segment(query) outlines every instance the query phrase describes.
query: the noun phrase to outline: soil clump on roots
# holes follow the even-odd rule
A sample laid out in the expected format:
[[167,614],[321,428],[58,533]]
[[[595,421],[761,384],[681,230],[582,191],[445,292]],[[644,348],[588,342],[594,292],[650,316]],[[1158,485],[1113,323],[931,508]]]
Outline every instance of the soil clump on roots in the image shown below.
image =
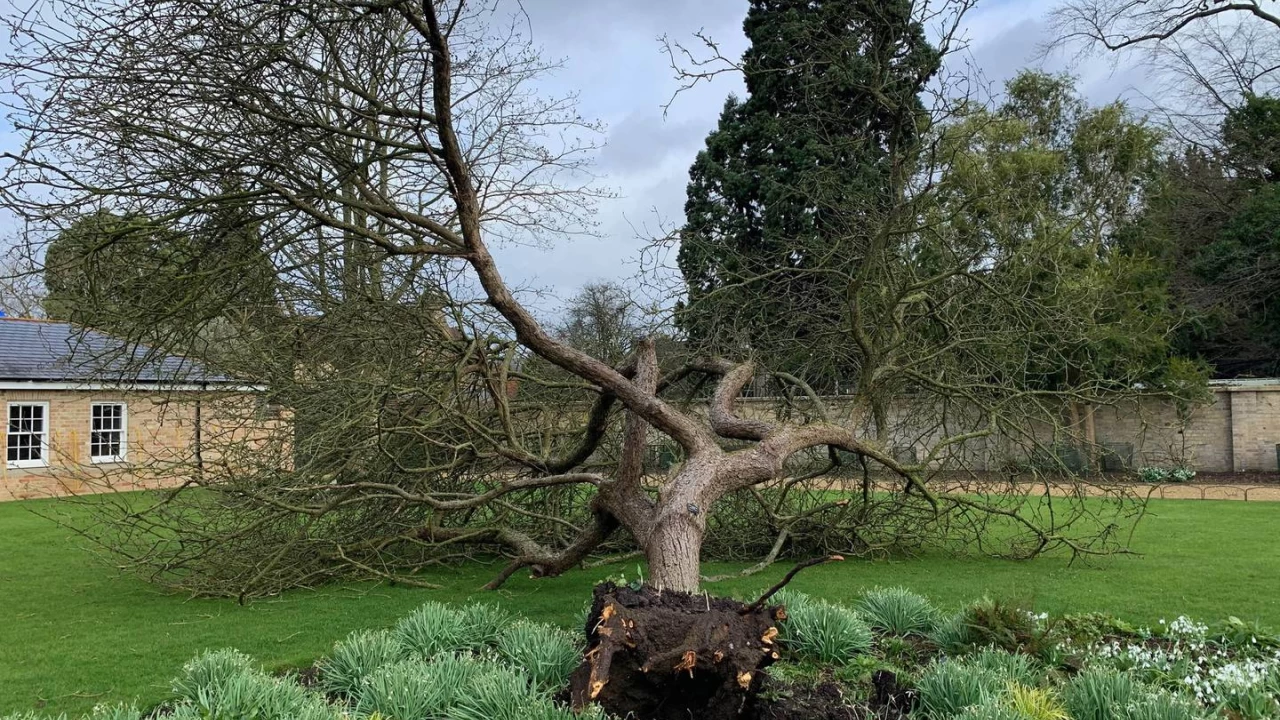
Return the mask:
[[588,643],[584,661],[571,676],[570,689],[573,706],[580,708],[594,702],[610,713],[639,720],[728,720],[759,715],[753,701],[761,686],[764,668],[777,659],[777,624],[786,618],[782,606],[750,607],[734,599],[604,583],[595,588],[586,629]]

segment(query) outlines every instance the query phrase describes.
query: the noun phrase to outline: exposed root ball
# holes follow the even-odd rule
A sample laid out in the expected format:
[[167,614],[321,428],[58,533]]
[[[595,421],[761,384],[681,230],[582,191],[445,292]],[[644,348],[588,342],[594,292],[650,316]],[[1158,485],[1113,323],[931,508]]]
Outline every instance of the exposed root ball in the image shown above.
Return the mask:
[[657,590],[647,587],[636,590],[607,583],[595,587],[587,628],[588,651],[571,678],[571,699],[577,709],[593,701],[618,717],[632,716],[638,720],[686,720],[690,717],[712,720],[738,718],[760,685],[760,671],[776,659],[777,622],[785,618],[782,607],[765,607],[749,611],[743,603],[731,599]]

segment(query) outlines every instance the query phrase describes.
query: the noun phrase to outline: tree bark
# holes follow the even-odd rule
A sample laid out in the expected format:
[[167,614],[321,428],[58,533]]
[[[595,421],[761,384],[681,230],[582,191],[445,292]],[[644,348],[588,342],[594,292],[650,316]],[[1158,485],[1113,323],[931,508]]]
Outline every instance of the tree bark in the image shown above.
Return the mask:
[[649,584],[660,589],[694,593],[698,591],[700,579],[700,551],[703,539],[704,528],[697,516],[701,514],[701,508],[696,514],[687,509],[682,513],[678,512],[670,513],[656,523],[649,537],[645,551],[650,573]]

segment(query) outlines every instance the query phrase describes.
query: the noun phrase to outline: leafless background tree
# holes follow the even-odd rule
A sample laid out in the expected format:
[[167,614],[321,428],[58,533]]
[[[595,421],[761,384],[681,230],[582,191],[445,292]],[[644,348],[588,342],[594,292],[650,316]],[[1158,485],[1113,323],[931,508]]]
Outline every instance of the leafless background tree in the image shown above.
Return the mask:
[[1076,53],[1108,52],[1138,60],[1157,82],[1148,95],[1152,105],[1178,134],[1182,142],[1211,148],[1227,110],[1238,105],[1246,95],[1266,95],[1276,90],[1280,82],[1280,18],[1262,0],[1158,0],[1150,3],[1131,0],[1070,0],[1059,5],[1051,14],[1052,47]]
[[38,270],[40,265],[25,255],[20,245],[11,248],[0,257],[0,311],[10,317],[39,318],[43,316],[43,301],[45,293]]

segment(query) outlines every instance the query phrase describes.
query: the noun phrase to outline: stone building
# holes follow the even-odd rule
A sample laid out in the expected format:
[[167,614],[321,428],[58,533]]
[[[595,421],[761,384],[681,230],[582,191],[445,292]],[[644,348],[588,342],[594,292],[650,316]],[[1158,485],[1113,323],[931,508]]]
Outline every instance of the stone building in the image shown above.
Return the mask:
[[3,441],[5,462],[0,468],[0,500],[97,491],[138,489],[181,482],[184,469],[201,457],[200,439],[225,432],[227,407],[242,407],[251,415],[259,389],[207,371],[184,357],[156,356],[144,348],[64,323],[0,317],[0,401],[7,423]]

